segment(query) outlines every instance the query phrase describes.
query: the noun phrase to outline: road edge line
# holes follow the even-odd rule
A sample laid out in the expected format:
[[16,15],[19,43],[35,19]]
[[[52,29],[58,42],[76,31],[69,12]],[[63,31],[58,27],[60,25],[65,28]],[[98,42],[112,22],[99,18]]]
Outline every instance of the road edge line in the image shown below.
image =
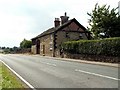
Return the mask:
[[34,90],[37,90],[29,83],[21,76],[16,72],[8,65],[3,61],[1,59],[0,61],[12,72],[22,81],[29,87]]

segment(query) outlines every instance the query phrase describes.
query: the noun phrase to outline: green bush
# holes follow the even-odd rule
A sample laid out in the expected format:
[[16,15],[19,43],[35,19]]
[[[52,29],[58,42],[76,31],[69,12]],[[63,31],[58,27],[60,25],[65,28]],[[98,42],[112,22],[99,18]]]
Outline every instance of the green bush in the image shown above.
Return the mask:
[[20,47],[25,49],[26,48],[31,48],[32,44],[32,42],[33,41],[24,39],[20,44]]
[[66,42],[61,45],[64,51],[69,53],[76,54],[82,54],[95,55],[99,55],[114,56],[120,56],[120,37],[116,37],[118,38],[108,38],[100,40],[86,40],[72,41]]

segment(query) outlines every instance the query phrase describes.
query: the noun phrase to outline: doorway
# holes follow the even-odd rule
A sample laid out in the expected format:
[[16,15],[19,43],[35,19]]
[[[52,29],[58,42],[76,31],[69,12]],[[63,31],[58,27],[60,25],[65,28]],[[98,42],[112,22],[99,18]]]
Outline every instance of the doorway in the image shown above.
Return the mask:
[[40,54],[40,40],[37,40],[36,50],[36,54]]
[[43,57],[45,54],[45,45],[43,45]]

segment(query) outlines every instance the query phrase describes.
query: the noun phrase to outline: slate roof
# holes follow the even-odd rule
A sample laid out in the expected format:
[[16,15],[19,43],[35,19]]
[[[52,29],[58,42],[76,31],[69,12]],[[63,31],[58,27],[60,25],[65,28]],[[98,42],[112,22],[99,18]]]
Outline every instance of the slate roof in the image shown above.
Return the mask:
[[84,32],[87,32],[85,27],[80,24],[74,17],[73,19],[69,20],[65,23],[60,26],[56,27],[53,27],[45,31],[37,36],[33,38],[32,39],[32,40],[38,38],[39,38],[52,33],[62,29],[63,28],[67,26],[73,22],[73,21],[77,23],[75,24],[77,24],[84,30],[86,31]]

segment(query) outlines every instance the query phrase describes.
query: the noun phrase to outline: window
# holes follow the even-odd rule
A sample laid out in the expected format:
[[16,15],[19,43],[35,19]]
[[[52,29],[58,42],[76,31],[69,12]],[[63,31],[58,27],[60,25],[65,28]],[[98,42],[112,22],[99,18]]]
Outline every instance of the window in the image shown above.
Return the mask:
[[70,38],[68,33],[66,33],[66,38]]
[[50,43],[50,51],[52,51],[53,47],[53,43],[51,41]]
[[53,35],[51,33],[50,37],[51,41],[53,39]]
[[82,39],[83,39],[83,36],[80,32],[79,38]]

